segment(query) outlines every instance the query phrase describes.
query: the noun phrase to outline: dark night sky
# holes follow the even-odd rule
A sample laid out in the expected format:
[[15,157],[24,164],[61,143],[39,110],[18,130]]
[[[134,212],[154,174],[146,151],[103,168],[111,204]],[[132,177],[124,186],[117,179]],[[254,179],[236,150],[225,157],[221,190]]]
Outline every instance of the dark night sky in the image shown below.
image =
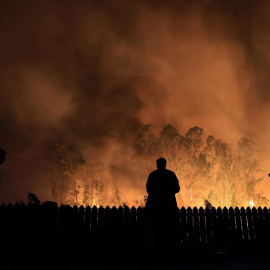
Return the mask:
[[[168,123],[177,127],[180,133],[185,133],[191,126],[199,125],[208,133],[234,145],[241,136],[252,138],[261,150],[262,167],[268,171],[270,145],[269,141],[270,125],[270,50],[270,1],[125,1],[70,1],[52,1],[0,0],[0,6],[0,144],[8,153],[6,162],[1,167],[2,176],[1,201],[12,202],[25,198],[28,191],[37,193],[41,200],[51,199],[49,183],[43,169],[45,162],[44,152],[47,145],[58,139],[67,140],[103,159],[109,164],[117,157],[127,158],[126,151],[139,128],[151,122],[158,129]],[[261,186],[268,195],[270,191],[270,185],[266,180]]]

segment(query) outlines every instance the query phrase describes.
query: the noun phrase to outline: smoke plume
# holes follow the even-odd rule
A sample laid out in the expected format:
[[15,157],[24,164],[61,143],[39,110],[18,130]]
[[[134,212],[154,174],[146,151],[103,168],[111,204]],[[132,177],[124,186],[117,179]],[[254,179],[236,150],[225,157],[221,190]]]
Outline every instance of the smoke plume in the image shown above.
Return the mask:
[[[44,169],[46,162],[45,154],[47,146],[60,139],[74,145],[89,159],[101,160],[108,168],[107,174],[113,174],[114,168],[128,163],[132,155],[131,147],[138,132],[144,125],[152,123],[157,132],[169,122],[184,134],[191,127],[200,125],[206,132],[233,145],[243,136],[253,139],[260,151],[261,167],[267,171],[268,159],[270,148],[269,136],[270,130],[270,81],[268,77],[270,69],[269,39],[270,5],[268,1],[125,1],[24,1],[0,1],[0,102],[0,147],[7,151],[7,160],[1,167],[2,178],[1,201],[12,202],[25,198],[28,191],[36,193],[42,201],[52,199],[49,183]],[[134,190],[143,193],[146,189],[136,177],[122,173],[118,184],[128,196],[134,196]],[[266,194],[270,192],[270,186],[265,180],[260,187]]]

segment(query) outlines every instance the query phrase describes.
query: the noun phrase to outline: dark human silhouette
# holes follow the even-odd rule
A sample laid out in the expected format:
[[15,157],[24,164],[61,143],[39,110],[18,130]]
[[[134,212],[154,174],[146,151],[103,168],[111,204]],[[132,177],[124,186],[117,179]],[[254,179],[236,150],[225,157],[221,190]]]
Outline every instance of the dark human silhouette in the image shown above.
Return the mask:
[[175,194],[179,192],[180,190],[179,182],[174,172],[170,171],[171,170],[166,169],[166,159],[160,157],[156,162],[157,166],[157,170],[150,173],[147,182],[146,187],[148,195],[146,207],[156,208],[157,207],[168,207],[173,208],[177,206],[176,201]]
[[6,155],[6,151],[2,149],[0,149],[0,164],[3,164],[5,160]]
[[[2,149],[0,149],[0,164],[3,164],[6,158],[5,159],[6,155],[6,151]],[[1,180],[1,170],[0,173],[0,189],[1,187],[1,183],[2,185]]]
[[170,252],[176,249],[179,226],[179,213],[175,196],[180,190],[179,182],[175,173],[167,169],[166,168],[166,159],[160,157],[156,162],[157,170],[150,172],[146,185],[148,196],[145,208],[145,246],[147,251],[156,252]]

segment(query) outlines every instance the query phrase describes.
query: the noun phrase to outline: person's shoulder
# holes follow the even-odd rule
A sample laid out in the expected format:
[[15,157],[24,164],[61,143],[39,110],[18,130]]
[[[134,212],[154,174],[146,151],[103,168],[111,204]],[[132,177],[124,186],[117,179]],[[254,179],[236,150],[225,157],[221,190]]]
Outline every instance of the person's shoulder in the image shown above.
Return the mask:
[[176,175],[173,171],[166,169],[168,175],[175,177],[176,177]]
[[173,171],[166,169],[167,173],[171,174],[175,174]]
[[153,176],[158,173],[158,170],[156,170],[152,171],[149,175],[150,176],[148,177]]
[[157,169],[153,171],[149,174],[155,174],[159,173],[159,170]]

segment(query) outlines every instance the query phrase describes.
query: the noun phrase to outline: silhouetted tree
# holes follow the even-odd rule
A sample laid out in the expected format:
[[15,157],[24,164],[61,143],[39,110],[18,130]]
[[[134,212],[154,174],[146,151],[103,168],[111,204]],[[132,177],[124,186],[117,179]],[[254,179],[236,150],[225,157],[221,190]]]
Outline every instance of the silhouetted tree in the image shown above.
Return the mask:
[[113,199],[110,204],[113,206],[114,206],[118,207],[122,205],[122,203],[118,187],[116,183],[114,181],[114,190]]
[[36,194],[28,192],[27,196],[28,200],[28,204],[40,205],[40,201],[37,196]]
[[[190,129],[184,136],[179,134],[177,130],[172,125],[168,124],[162,129],[158,138],[151,135],[151,125],[145,126],[140,135],[136,145],[140,142],[140,147],[135,148],[139,155],[140,167],[144,164],[142,156],[147,160],[151,157],[163,156],[167,159],[169,168],[175,172],[179,179],[181,190],[180,194],[185,193],[186,197],[182,199],[181,195],[177,198],[181,204],[189,205],[198,204],[203,205],[205,200],[209,201],[212,205],[223,206],[248,206],[250,199],[262,203],[267,203],[266,198],[261,194],[256,194],[256,187],[257,183],[263,180],[262,170],[260,170],[258,161],[256,157],[255,143],[247,138],[241,138],[238,143],[237,148],[234,150],[232,146],[210,135],[205,138],[203,129],[196,126]],[[146,162],[147,169],[150,170],[147,161]],[[155,149],[154,153],[151,149]]]
[[62,141],[57,141],[51,145],[47,149],[47,164],[46,170],[50,180],[52,188],[52,194],[59,205],[62,203],[77,204],[78,200],[77,196],[78,194],[77,177],[78,167],[85,163],[83,157],[79,150],[73,147]]

